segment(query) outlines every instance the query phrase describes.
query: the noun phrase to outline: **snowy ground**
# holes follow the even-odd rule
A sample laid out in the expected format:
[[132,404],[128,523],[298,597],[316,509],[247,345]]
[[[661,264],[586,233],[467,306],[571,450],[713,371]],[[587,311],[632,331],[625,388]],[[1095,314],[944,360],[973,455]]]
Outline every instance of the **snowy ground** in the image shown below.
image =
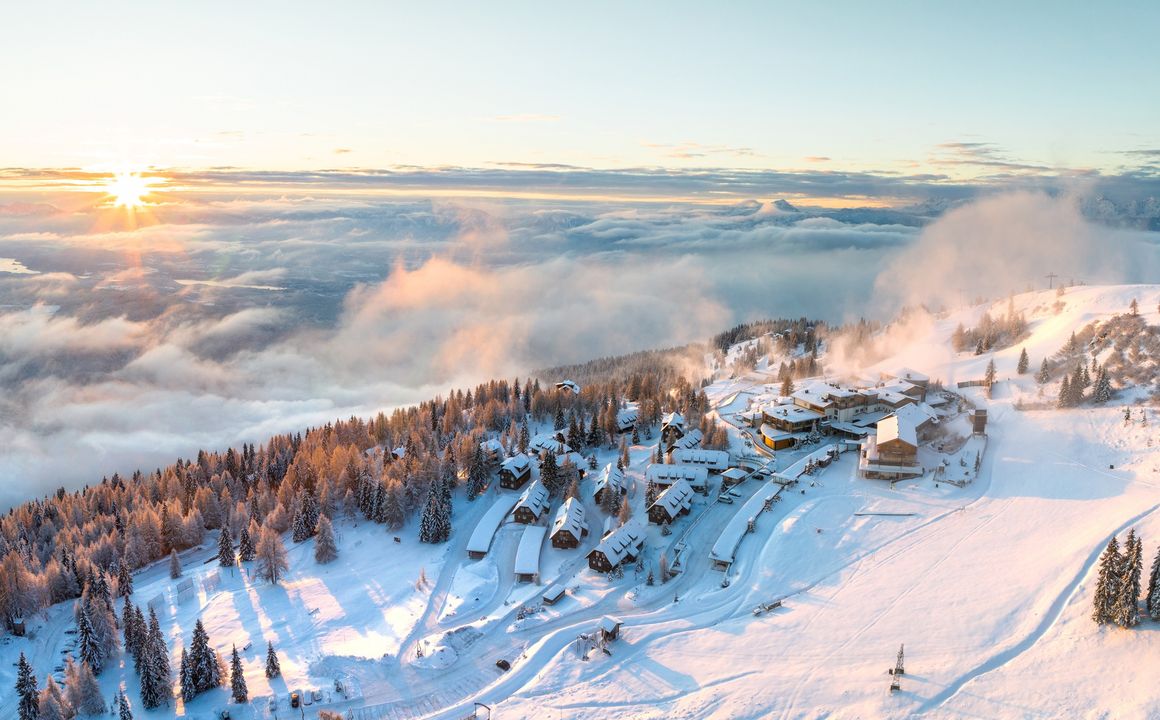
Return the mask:
[[[1160,715],[1160,695],[1146,659],[1160,651],[1160,637],[1150,621],[1133,631],[1097,627],[1087,619],[1095,559],[1110,535],[1136,526],[1150,562],[1160,536],[1156,417],[1125,425],[1121,405],[1065,411],[1017,409],[1040,395],[1031,376],[1014,373],[1020,347],[1026,346],[1034,368],[1084,323],[1124,311],[1133,297],[1154,310],[1160,287],[1070,288],[1057,315],[1053,293],[1018,296],[1016,306],[1028,312],[1032,335],[1026,342],[994,354],[1000,380],[992,400],[966,389],[969,400],[989,410],[988,437],[977,474],[972,463],[982,444],[976,439],[941,456],[924,448],[923,463],[948,459],[947,477],[968,482],[935,486],[935,475],[891,484],[857,479],[853,452],[788,489],[742,541],[728,574],[711,568],[707,552],[759,483],[743,482],[732,505],[701,497],[666,537],[650,526],[644,569],[614,580],[589,571],[583,558],[599,537],[603,515],[585,497],[591,533],[579,550],[542,549],[540,585],[516,583],[512,568],[522,526],[504,523],[484,560],[466,558],[467,537],[500,489],[456,506],[455,531],[446,546],[422,546],[409,528],[395,544],[379,525],[340,523],[340,561],[316,567],[310,542],[291,548],[292,574],[280,588],[223,573],[219,589],[167,608],[162,624],[178,648],[200,614],[216,648],[253,644],[244,654],[252,696],[283,696],[292,688],[332,688],[335,677],[351,678],[362,699],[330,704],[356,720],[421,717],[462,718],[483,701],[497,718],[1036,717],[1144,717]],[[946,342],[958,321],[973,324],[980,307],[935,321],[879,366],[910,366],[948,383],[981,377],[989,355],[954,355]],[[35,636],[0,644],[0,685],[11,687],[15,654],[23,648],[40,668],[54,666],[68,640],[69,610],[62,605],[35,621]],[[722,419],[743,410],[771,379],[760,372],[709,386],[710,400]],[[606,613],[624,620],[622,638],[581,660],[577,636],[593,632]],[[226,692],[139,717],[205,717],[226,704]],[[666,584],[646,585],[647,570],[683,544],[682,573]],[[653,440],[632,449],[633,507],[644,515],[643,471]],[[172,584],[160,565],[138,578],[136,600],[143,603]],[[285,678],[269,685],[260,671],[267,638],[280,647]],[[569,587],[561,602],[519,619],[521,609],[556,581]],[[201,588],[217,566],[199,564],[213,554],[208,548],[187,560],[187,573]],[[890,693],[888,675],[900,643],[907,647],[902,691]],[[133,672],[118,667],[101,676],[107,695],[120,682],[135,699]],[[755,605],[784,598],[784,607],[756,617]],[[734,451],[759,454],[733,427]],[[781,471],[804,455],[778,452],[775,467]],[[258,700],[250,717],[273,717]],[[1092,668],[1116,668],[1093,683]],[[512,663],[508,673],[496,668],[498,658]],[[600,464],[614,460],[614,452],[601,452]]]

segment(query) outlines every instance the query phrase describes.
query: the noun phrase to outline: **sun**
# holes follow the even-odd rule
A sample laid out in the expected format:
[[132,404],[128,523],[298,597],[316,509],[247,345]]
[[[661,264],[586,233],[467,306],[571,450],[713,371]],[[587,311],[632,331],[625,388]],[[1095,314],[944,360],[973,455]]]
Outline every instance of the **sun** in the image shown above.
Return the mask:
[[150,192],[151,179],[134,172],[118,172],[111,177],[104,188],[107,194],[112,197],[114,206],[132,209],[141,207],[145,205],[145,198]]

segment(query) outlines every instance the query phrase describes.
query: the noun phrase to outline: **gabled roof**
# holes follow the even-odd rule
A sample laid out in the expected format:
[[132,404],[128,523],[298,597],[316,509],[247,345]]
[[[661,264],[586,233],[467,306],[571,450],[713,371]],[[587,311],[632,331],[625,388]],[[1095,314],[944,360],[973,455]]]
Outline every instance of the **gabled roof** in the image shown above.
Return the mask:
[[917,429],[922,428],[930,424],[938,422],[936,417],[932,414],[926,411],[917,404],[912,403],[903,406],[897,409],[894,414]]
[[663,507],[670,518],[676,517],[682,510],[686,510],[691,507],[694,492],[686,480],[679,479],[658,496],[657,500],[648,508]]
[[660,464],[649,464],[646,469],[646,477],[649,482],[662,485],[669,485],[680,479],[684,479],[695,487],[703,486],[707,483],[708,471],[705,467],[686,465]]
[[884,443],[898,440],[917,448],[917,436],[915,426],[908,420],[895,415],[890,415],[877,423],[877,438],[876,443],[880,446]]
[[571,452],[572,448],[565,443],[561,442],[556,436],[558,431],[552,431],[538,434],[531,438],[529,444],[529,449],[538,452],[546,450],[557,454]]
[[730,456],[728,452],[716,450],[707,450],[699,448],[679,449],[673,451],[672,458],[673,464],[685,464],[705,467],[716,470],[723,470],[729,467]]
[[673,443],[672,447],[676,449],[689,449],[699,447],[703,439],[703,432],[698,428],[694,428]]
[[578,395],[581,391],[580,385],[574,381],[570,380],[564,380],[554,384],[559,389],[568,390]]
[[685,419],[679,412],[671,412],[664,416],[662,424],[665,427],[672,426],[682,428],[685,426]]
[[517,476],[521,475],[529,471],[531,466],[529,457],[523,453],[519,453],[508,458],[501,463],[501,471],[507,471]]
[[539,573],[540,553],[547,528],[539,525],[528,525],[523,533],[518,547],[514,565],[514,573],[522,575],[533,575]]
[[595,482],[593,486],[592,495],[594,496],[602,489],[610,486],[617,491],[624,491],[627,487],[625,476],[623,470],[613,464],[609,463],[604,468],[600,476]]
[[638,550],[643,544],[645,536],[644,528],[638,519],[632,518],[627,523],[608,534],[592,552],[601,552],[614,567],[621,562],[630,554]]
[[568,498],[561,506],[555,516],[551,533],[553,537],[558,533],[567,530],[574,538],[580,538],[588,529],[583,505],[574,498]]
[[503,453],[504,449],[502,443],[496,438],[485,440],[480,442],[480,448],[486,453],[488,452]]
[[617,411],[617,419],[618,425],[623,426],[634,424],[637,420],[639,416],[639,409],[634,405],[630,405]]
[[549,502],[549,494],[547,489],[542,483],[541,479],[536,479],[533,483],[526,488],[517,503],[515,509],[526,508],[532,511],[534,515],[539,516],[546,510]]

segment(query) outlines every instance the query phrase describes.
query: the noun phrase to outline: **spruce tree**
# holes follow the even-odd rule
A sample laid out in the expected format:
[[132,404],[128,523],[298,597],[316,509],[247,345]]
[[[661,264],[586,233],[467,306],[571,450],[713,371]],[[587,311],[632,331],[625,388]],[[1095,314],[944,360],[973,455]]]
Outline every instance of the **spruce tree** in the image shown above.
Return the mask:
[[1158,546],[1156,555],[1151,566],[1147,590],[1146,605],[1147,613],[1152,620],[1160,620],[1160,546]]
[[127,597],[133,593],[133,582],[128,560],[123,554],[120,561],[118,576],[118,593],[123,597]]
[[1069,377],[1065,374],[1062,379],[1059,394],[1057,401],[1057,408],[1066,408],[1071,406],[1072,402],[1072,395]]
[[472,454],[469,464],[466,490],[467,500],[472,501],[482,493],[486,487],[488,474],[485,459],[482,448],[477,444]]
[[1025,374],[1029,368],[1029,358],[1025,347],[1021,349],[1021,351],[1017,365],[1017,374]]
[[148,628],[142,650],[141,677],[141,695],[143,707],[147,709],[155,708],[167,700],[171,679],[171,670],[169,662],[168,647],[161,631],[155,611],[151,606]]
[[119,692],[117,704],[118,708],[118,720],[133,720],[133,716],[127,698],[123,692]]
[[1101,625],[1115,622],[1115,604],[1120,595],[1119,586],[1123,563],[1121,556],[1117,539],[1113,536],[1109,541],[1099,560],[1099,567],[1095,591],[1093,595],[1093,612],[1091,617],[1096,623]]
[[549,493],[549,497],[557,497],[563,489],[558,464],[554,453],[547,451],[541,464],[540,472],[542,483]]
[[135,609],[131,601],[129,596],[124,596],[121,620],[121,624],[123,635],[123,644],[126,651],[136,657],[137,651],[135,617]]
[[279,677],[281,673],[279,661],[274,647],[272,641],[268,641],[268,646],[266,658],[265,674],[267,678]]
[[1099,404],[1104,404],[1111,400],[1112,396],[1112,391],[1110,381],[1107,373],[1106,368],[1101,367],[1098,372],[1092,399]]
[[433,486],[429,491],[422,515],[420,519],[420,527],[419,538],[420,542],[432,544],[441,542],[441,521],[440,516],[442,503],[440,502],[438,490]]
[[82,601],[77,630],[77,647],[80,660],[99,670],[104,659],[103,653],[96,636],[92,623],[88,605]]
[[336,559],[338,555],[332,524],[325,514],[319,518],[315,539],[314,558],[320,564],[326,564]]
[[231,536],[228,527],[223,525],[219,533],[218,552],[218,559],[220,567],[233,567],[235,564],[235,554]]
[[18,670],[15,688],[18,698],[18,720],[39,720],[39,693],[35,675],[23,652],[21,652],[18,662]]
[[182,576],[182,567],[176,550],[171,550],[169,560],[169,573],[171,579],[176,579]]
[[244,673],[236,646],[235,644],[232,651],[231,666],[231,688],[233,700],[237,703],[246,703],[248,700],[248,691],[244,677]]
[[1046,384],[1049,380],[1050,376],[1048,363],[1046,358],[1044,358],[1041,363],[1040,370],[1036,373],[1035,378],[1036,382],[1040,385]]
[[1139,597],[1141,588],[1142,544],[1135,534],[1134,529],[1130,529],[1125,545],[1125,549],[1119,585],[1120,592],[1116,599],[1115,612],[1117,624],[1129,628],[1139,624]]
[[198,693],[196,680],[193,674],[193,668],[189,658],[190,653],[183,647],[180,659],[180,690],[182,699],[186,702],[191,701]]
[[217,660],[216,654],[209,644],[209,639],[200,617],[196,622],[192,637],[189,660],[190,670],[196,694],[214,688],[221,686],[220,671]]

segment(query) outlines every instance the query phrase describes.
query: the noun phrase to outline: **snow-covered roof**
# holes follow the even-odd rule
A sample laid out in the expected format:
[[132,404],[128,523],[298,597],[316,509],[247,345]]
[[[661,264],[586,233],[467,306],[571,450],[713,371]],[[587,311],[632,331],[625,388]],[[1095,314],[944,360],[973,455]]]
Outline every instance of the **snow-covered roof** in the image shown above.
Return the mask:
[[558,439],[556,430],[537,434],[529,442],[529,449],[538,453],[546,450],[555,454],[570,452],[572,448]]
[[540,553],[547,528],[540,525],[530,525],[525,528],[519,543],[514,564],[514,573],[522,575],[532,575],[539,573]]
[[666,427],[670,426],[683,428],[685,424],[685,420],[679,412],[670,412],[663,417],[662,425]]
[[580,385],[574,381],[570,380],[562,380],[554,385],[559,389],[569,390],[575,394],[579,394],[581,391]]
[[528,456],[522,453],[520,453],[505,459],[501,465],[501,471],[507,471],[516,476],[520,476],[530,470],[530,460]]
[[630,405],[617,411],[617,418],[618,426],[623,428],[631,426],[637,422],[639,415],[638,408],[634,405]]
[[558,583],[551,586],[541,595],[541,598],[549,603],[553,603],[559,600],[566,592],[567,586],[562,583]]
[[674,464],[681,464],[703,466],[712,470],[725,470],[729,465],[730,459],[729,452],[723,451],[695,448],[691,449],[675,449],[671,458]]
[[391,454],[395,457],[399,459],[405,458],[406,450],[405,446],[400,446],[392,450]]
[[919,405],[914,403],[910,403],[897,409],[894,414],[908,423],[917,429],[924,427],[929,424],[938,422],[936,417],[933,413],[926,410]]
[[606,632],[615,632],[622,623],[622,621],[614,617],[605,615],[601,619],[599,625],[599,629]]
[[879,446],[884,443],[899,440],[913,447],[917,447],[917,436],[914,424],[908,418],[901,418],[897,415],[890,415],[877,423],[877,438],[876,442]]
[[778,405],[771,407],[767,406],[764,411],[766,415],[796,423],[823,419],[825,415],[810,409],[794,405]]
[[762,485],[758,490],[733,516],[711,549],[710,556],[711,560],[729,563],[733,562],[735,552],[748,528],[748,523],[751,518],[756,518],[763,508],[768,499],[776,495],[782,488],[778,485],[770,483]]
[[486,453],[494,453],[503,454],[504,450],[502,443],[497,439],[488,439],[480,442],[480,449]]
[[551,533],[553,537],[561,531],[568,531],[574,538],[580,538],[588,529],[583,505],[574,498],[569,498],[559,507],[554,520]]
[[682,511],[691,507],[694,493],[688,482],[683,479],[679,479],[662,492],[650,508],[658,506],[664,508],[670,518],[675,517]]
[[916,383],[929,383],[929,376],[925,374],[912,369],[908,367],[901,367],[890,374],[894,377]]
[[585,466],[585,458],[577,452],[571,451],[556,456],[556,461],[558,466],[563,466],[567,461],[575,467],[583,470]]
[[811,383],[811,384],[797,390],[791,395],[794,400],[804,402],[817,407],[827,407],[833,403],[827,397],[827,391],[833,389],[825,383]]
[[726,470],[721,473],[722,478],[730,480],[742,480],[750,475],[748,471],[741,468],[733,467]]
[[495,502],[486,512],[477,524],[471,535],[466,548],[468,552],[479,553],[488,553],[493,537],[506,516],[511,512],[517,499],[509,493],[498,497]]
[[646,477],[649,482],[660,485],[669,485],[680,479],[684,479],[694,487],[703,487],[707,485],[708,471],[705,467],[686,465],[660,464],[649,464],[646,469]]
[[532,511],[535,516],[539,517],[547,508],[549,501],[549,492],[540,479],[536,479],[533,483],[528,486],[522,494],[516,504],[515,509],[526,508]]
[[701,430],[695,428],[684,435],[673,443],[672,447],[676,449],[689,449],[699,447],[703,439],[703,434]]
[[644,527],[638,519],[632,517],[627,523],[608,534],[592,552],[601,552],[614,567],[621,562],[631,553],[635,553],[643,544],[645,537]]
[[763,436],[773,441],[789,439],[793,437],[792,433],[785,432],[768,424],[761,424],[760,431]]
[[593,486],[592,495],[594,496],[602,489],[611,485],[614,490],[621,492],[625,490],[627,486],[623,470],[613,464],[609,463],[604,468],[600,476],[595,482]]

